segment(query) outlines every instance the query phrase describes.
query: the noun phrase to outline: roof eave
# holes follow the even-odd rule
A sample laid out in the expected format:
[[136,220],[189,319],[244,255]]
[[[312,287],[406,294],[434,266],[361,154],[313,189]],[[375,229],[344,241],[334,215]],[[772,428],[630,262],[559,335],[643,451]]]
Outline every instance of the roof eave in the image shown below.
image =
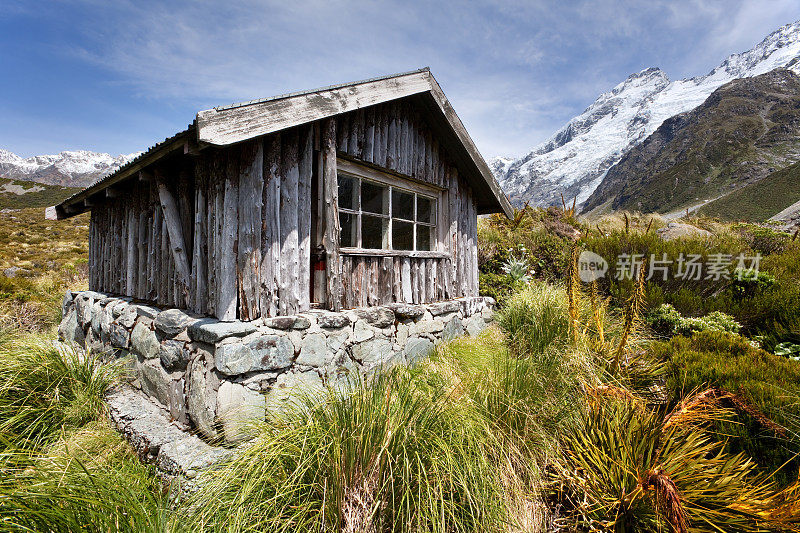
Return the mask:
[[191,133],[194,128],[190,127],[184,130],[154,146],[133,160],[119,168],[116,172],[102,178],[92,185],[78,192],[59,204],[47,209],[46,216],[56,218],[60,220],[78,215],[89,210],[88,200],[94,196],[114,185],[138,175],[139,172],[172,152],[179,150],[185,150],[188,142],[193,141]]

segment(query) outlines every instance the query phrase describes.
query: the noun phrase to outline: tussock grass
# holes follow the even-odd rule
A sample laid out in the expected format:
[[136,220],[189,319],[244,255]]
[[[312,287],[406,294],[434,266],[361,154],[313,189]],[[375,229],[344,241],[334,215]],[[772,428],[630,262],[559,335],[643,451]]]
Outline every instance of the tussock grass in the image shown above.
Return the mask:
[[167,498],[151,469],[144,467],[117,433],[105,423],[93,422],[77,431],[61,434],[60,439],[40,451],[15,449],[0,453],[0,518],[3,530],[14,531],[150,532],[159,533],[167,530],[170,514]]
[[228,465],[207,475],[204,487],[188,505],[192,511],[187,518],[193,528],[227,531],[257,530],[262,531],[496,531],[509,518],[500,473],[491,456],[497,445],[484,420],[455,400],[451,383],[422,365],[412,369],[397,368],[366,383],[356,382],[329,392],[322,405],[310,405],[288,414],[282,423],[264,425],[252,445]]
[[151,470],[144,467],[122,438],[103,419],[103,395],[116,378],[117,368],[100,364],[94,358],[70,348],[55,345],[44,336],[0,330],[0,522],[4,531],[164,531],[168,520],[166,497]]
[[96,359],[72,348],[48,342],[38,335],[10,335],[4,332],[5,338],[0,341],[0,438],[6,445],[32,449],[52,441],[64,428],[77,427],[97,418],[104,408],[103,395],[116,377],[117,369],[113,366],[100,364]]

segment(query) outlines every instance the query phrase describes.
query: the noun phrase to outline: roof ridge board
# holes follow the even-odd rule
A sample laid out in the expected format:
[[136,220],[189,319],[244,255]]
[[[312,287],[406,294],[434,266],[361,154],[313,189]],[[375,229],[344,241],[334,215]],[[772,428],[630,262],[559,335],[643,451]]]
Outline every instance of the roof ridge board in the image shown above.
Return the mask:
[[220,106],[211,107],[214,111],[223,111],[282,99],[311,94],[326,91],[339,89],[351,86],[358,85],[395,78],[426,72],[430,72],[430,67],[425,66],[419,69],[404,72],[365,79],[343,83],[326,86],[308,90],[297,91],[249,101]]

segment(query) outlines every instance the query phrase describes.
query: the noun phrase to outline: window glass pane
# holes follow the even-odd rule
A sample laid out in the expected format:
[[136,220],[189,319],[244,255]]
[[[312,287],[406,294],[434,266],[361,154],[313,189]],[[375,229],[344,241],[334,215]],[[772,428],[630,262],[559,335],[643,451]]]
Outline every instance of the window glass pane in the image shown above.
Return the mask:
[[388,248],[388,219],[366,215],[362,215],[362,248],[373,249],[384,249]]
[[435,203],[432,199],[421,196],[417,196],[417,221],[429,223],[434,223],[435,219]]
[[394,250],[413,250],[413,223],[409,222],[405,222],[393,219],[392,224],[392,246]]
[[357,215],[339,212],[341,232],[340,235],[340,245],[344,247],[353,247],[357,246],[356,238],[357,236]]
[[413,220],[414,210],[414,198],[413,194],[407,193],[393,189],[392,194],[392,216],[408,220]]
[[419,225],[417,225],[417,251],[431,251],[431,235],[434,227]]
[[363,212],[383,214],[388,214],[388,188],[383,186],[366,181],[362,181],[361,188],[361,208]]
[[357,183],[355,179],[346,175],[338,174],[338,204],[340,208],[355,210],[357,209],[357,202],[354,194],[357,192]]

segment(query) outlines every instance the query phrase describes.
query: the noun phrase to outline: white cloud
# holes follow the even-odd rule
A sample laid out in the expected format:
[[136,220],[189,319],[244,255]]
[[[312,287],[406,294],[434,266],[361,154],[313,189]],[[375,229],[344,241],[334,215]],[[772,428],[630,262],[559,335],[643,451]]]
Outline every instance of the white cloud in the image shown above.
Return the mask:
[[703,73],[730,53],[747,49],[773,29],[800,16],[796,2],[776,0],[765,10],[762,3],[747,0],[713,1],[565,0],[556,5],[549,1],[494,0],[478,3],[461,0],[424,3],[395,0],[377,0],[368,2],[243,0],[238,2],[184,1],[166,3],[128,0],[112,3],[88,0],[76,4],[86,13],[76,29],[83,41],[70,49],[74,56],[113,72],[116,79],[142,98],[188,103],[201,108],[430,65],[484,154],[523,153],[546,138],[578,112],[631,73],[649,66],[662,66],[672,78]]

